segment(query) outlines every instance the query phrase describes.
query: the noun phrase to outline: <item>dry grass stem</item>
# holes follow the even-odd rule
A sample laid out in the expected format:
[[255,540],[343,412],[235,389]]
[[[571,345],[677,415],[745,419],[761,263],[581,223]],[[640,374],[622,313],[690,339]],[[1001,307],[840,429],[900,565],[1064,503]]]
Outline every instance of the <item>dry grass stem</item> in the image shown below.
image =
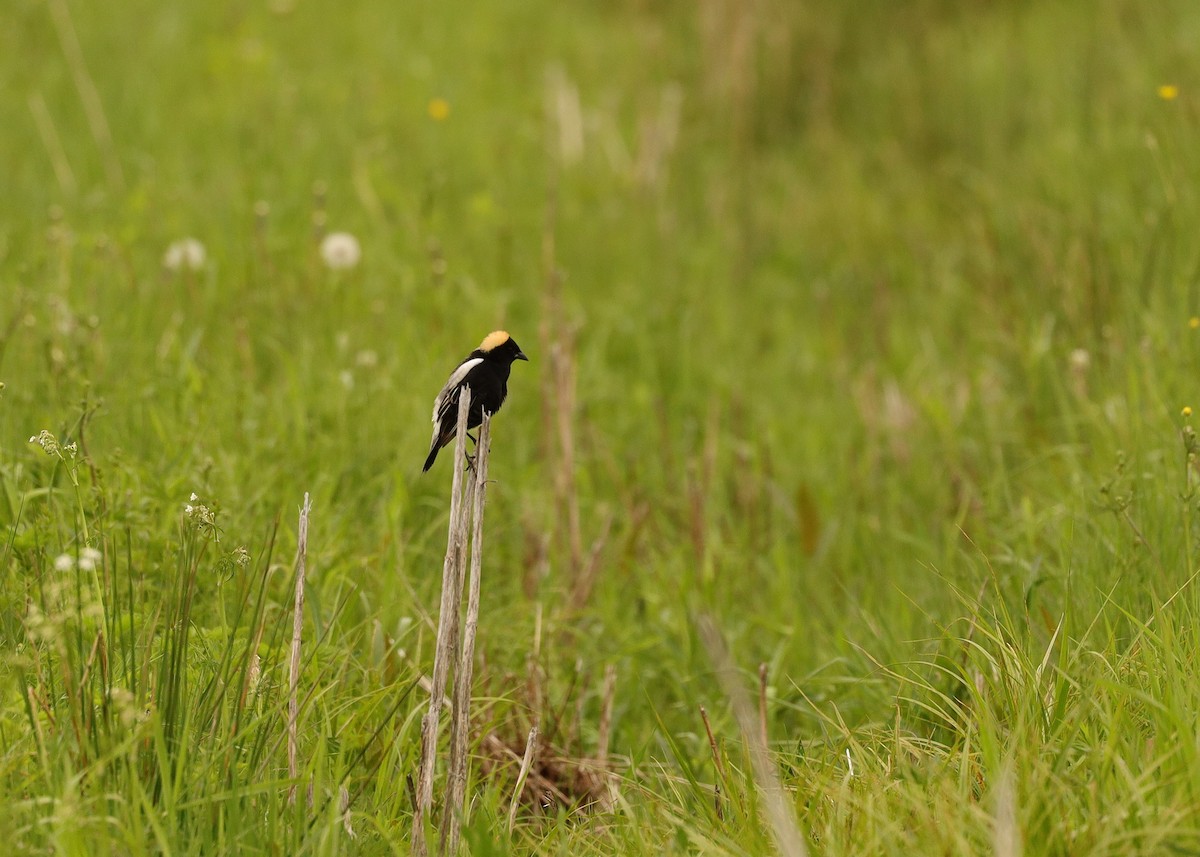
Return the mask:
[[[562,275],[557,266],[555,225],[557,213],[556,185],[552,184],[547,197],[541,244],[541,263],[543,278],[543,304],[541,318],[538,329],[538,339],[541,353],[550,355],[555,339],[554,329],[561,319],[560,296]],[[542,428],[539,434],[542,455],[549,458],[554,452],[547,444],[554,435],[554,372],[549,371],[540,373],[540,396]]]
[[467,741],[470,728],[470,707],[474,654],[478,623],[482,565],[484,512],[490,439],[490,415],[485,414],[480,427],[474,467],[473,500],[471,512],[472,527],[469,576],[467,580],[467,605],[461,642],[458,652],[451,719],[451,737],[446,801],[443,810],[441,839],[443,854],[455,855],[458,851],[460,828],[468,769],[467,758]]
[[1006,764],[1002,769],[996,786],[992,844],[994,857],[1022,857],[1022,837],[1018,822],[1017,815],[1014,775],[1010,764]]
[[575,407],[576,388],[575,327],[567,318],[562,303],[562,274],[557,264],[555,228],[557,203],[552,193],[548,203],[542,238],[543,298],[543,321],[539,328],[540,344],[548,360],[548,370],[543,377],[542,394],[542,410],[545,436],[555,440],[548,453],[552,462],[556,507],[564,513],[556,516],[555,532],[559,545],[565,540],[569,555],[572,580],[577,580],[583,569],[583,544],[575,469]]
[[756,725],[753,707],[720,632],[709,617],[702,615],[696,619],[697,629],[712,662],[723,691],[729,700],[737,723],[748,746],[755,780],[761,795],[764,814],[782,857],[805,857],[807,850],[793,811],[786,798],[777,770],[766,745],[761,741]]
[[668,164],[678,142],[682,112],[684,89],[677,84],[672,83],[665,86],[661,91],[657,108],[643,111],[638,119],[637,138],[637,149],[633,170],[633,178],[643,186],[654,189],[662,188],[668,174]]
[[767,715],[768,669],[766,662],[762,662],[759,666],[758,708],[760,740],[764,746],[769,746],[769,739]]
[[288,731],[287,738],[288,773],[292,783],[289,789],[288,804],[294,803],[298,773],[298,691],[301,655],[308,527],[311,505],[310,496],[306,491],[299,515],[293,626],[289,667]]
[[417,787],[417,801],[414,811],[412,849],[415,855],[424,855],[428,851],[425,836],[425,819],[431,809],[434,771],[437,752],[437,737],[449,666],[453,659],[462,586],[461,561],[465,536],[466,519],[463,513],[463,469],[460,463],[464,460],[471,391],[465,385],[460,393],[455,448],[447,549],[444,562],[438,628],[428,710],[422,720],[421,756]]
[[588,683],[588,676],[584,671],[582,658],[577,658],[574,667],[574,675],[571,683],[577,688],[573,716],[570,721],[565,743],[566,747],[579,747],[579,733],[584,715],[584,707],[586,702]]
[[531,650],[527,658],[526,696],[532,711],[539,712],[543,710],[543,700],[541,658],[541,650],[543,607],[539,601],[535,606],[535,618],[533,639]]
[[723,763],[705,706],[700,706],[699,711],[703,722],[713,758],[716,777],[714,784],[714,807],[718,818],[723,819],[724,815],[721,797],[721,784],[726,778]]
[[358,838],[352,826],[352,817],[350,809],[350,794],[348,790],[344,785],[339,788],[339,807],[343,827],[348,836],[352,839]]
[[99,93],[91,76],[87,70],[78,36],[66,0],[50,0],[48,6],[63,55],[84,108],[90,130],[101,156],[102,161],[111,189],[121,191],[125,186],[123,173]]
[[616,667],[610,663],[605,670],[602,700],[602,706],[598,728],[597,751],[596,759],[600,767],[607,766],[610,740],[612,713],[615,696],[616,680]]
[[41,92],[34,92],[28,98],[28,104],[40,137],[51,163],[60,191],[69,196],[74,195],[77,185],[74,173],[70,166],[61,138]]
[[573,577],[577,579],[583,570],[583,551],[578,494],[575,476],[575,444],[574,425],[576,382],[576,369],[574,355],[574,334],[564,322],[556,327],[560,337],[550,352],[555,394],[554,399],[558,449],[558,459],[555,477],[555,483],[560,509],[565,509],[567,516],[567,537]]
[[610,772],[608,764],[613,710],[616,686],[616,667],[610,664],[606,666],[603,689],[602,704],[598,732],[597,761],[595,776],[600,779],[604,787],[604,799],[599,802],[606,811],[616,804],[618,796],[615,776]]
[[510,806],[508,821],[508,830],[511,836],[521,795],[535,757],[537,745],[538,731],[538,725],[534,724],[530,730],[526,744],[524,755],[522,759]]
[[590,597],[599,574],[603,551],[608,541],[615,515],[610,512],[605,519],[600,534],[593,543],[587,561],[573,583],[570,598],[570,605],[572,609],[577,610],[585,606]]
[[583,157],[585,146],[584,123],[578,87],[570,79],[561,65],[554,64],[548,67],[545,74],[545,109],[549,127],[547,147],[562,165],[569,166],[579,162]]

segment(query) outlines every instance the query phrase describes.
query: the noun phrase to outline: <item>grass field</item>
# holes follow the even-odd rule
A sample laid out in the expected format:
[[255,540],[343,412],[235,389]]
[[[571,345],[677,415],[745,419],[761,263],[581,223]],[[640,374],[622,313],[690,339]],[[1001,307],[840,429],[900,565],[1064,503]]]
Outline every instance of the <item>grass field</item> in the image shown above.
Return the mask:
[[[14,854],[406,854],[445,548],[452,455],[423,476],[430,402],[451,368],[491,329],[506,327],[532,359],[514,367],[508,403],[495,421],[464,838],[471,854],[775,854],[778,827],[764,816],[772,785],[751,759],[763,729],[788,809],[812,855],[1200,853],[1200,467],[1200,373],[1200,7],[1188,2],[648,2],[268,3],[9,1],[0,36],[0,525],[0,822]],[[288,710],[298,509],[311,496],[298,706],[298,776],[288,775]],[[334,231],[356,236],[362,260],[333,270],[319,248]],[[739,679],[721,683],[722,658],[699,630],[712,621]],[[542,732],[531,773],[517,789],[519,763],[531,725]],[[169,246],[190,236],[204,248],[194,267]],[[733,714],[743,694],[754,717],[747,733]]]

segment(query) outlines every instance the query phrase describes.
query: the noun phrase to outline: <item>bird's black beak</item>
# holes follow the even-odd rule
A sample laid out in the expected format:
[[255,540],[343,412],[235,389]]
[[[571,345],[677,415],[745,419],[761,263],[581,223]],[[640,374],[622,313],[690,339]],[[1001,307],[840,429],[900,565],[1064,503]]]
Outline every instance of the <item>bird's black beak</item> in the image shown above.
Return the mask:
[[524,352],[519,350],[516,355],[514,359],[528,361],[529,359]]

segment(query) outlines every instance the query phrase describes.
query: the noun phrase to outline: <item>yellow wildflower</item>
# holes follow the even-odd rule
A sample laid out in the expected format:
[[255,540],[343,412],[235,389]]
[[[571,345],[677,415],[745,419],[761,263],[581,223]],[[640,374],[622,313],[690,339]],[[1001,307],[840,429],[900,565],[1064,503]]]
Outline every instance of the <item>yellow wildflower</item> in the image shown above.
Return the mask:
[[438,97],[430,100],[428,104],[428,115],[434,120],[440,122],[448,118],[450,111],[450,104],[443,98]]
[[1179,94],[1179,86],[1172,84],[1163,84],[1158,87],[1157,92],[1158,96],[1163,100],[1169,101],[1177,98]]

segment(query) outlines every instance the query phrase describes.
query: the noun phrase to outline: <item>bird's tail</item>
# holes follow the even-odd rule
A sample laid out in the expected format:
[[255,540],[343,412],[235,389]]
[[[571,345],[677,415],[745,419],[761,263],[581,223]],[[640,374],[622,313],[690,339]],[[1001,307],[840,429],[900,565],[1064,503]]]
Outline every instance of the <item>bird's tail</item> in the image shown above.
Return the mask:
[[426,472],[430,470],[442,446],[436,442],[432,447],[424,464],[422,472]]

